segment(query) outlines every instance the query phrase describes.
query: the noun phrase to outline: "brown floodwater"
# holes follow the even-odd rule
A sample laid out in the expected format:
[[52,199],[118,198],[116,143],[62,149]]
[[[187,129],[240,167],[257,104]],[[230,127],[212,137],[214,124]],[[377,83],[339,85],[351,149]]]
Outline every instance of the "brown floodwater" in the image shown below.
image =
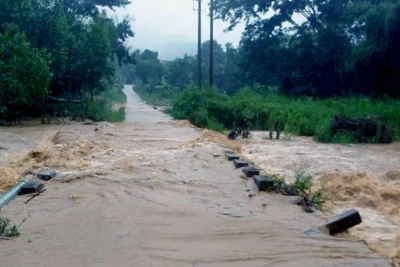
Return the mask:
[[[27,204],[23,203],[29,198],[21,196],[2,210],[2,216],[7,216],[17,224],[25,218],[29,218],[20,228],[21,236],[8,240],[0,240],[0,267],[24,266],[251,266],[390,266],[389,262],[374,252],[362,241],[351,235],[332,237],[319,233],[318,228],[324,221],[321,214],[307,214],[291,203],[292,198],[279,195],[257,192],[251,180],[241,179],[241,170],[235,170],[231,162],[224,159],[223,154],[227,148],[219,135],[198,129],[185,122],[173,121],[166,115],[140,101],[139,97],[126,86],[125,91],[128,97],[126,122],[117,124],[102,123],[95,125],[85,125],[81,123],[59,126],[44,126],[31,122],[24,126],[0,129],[0,146],[9,150],[0,150],[2,175],[0,186],[6,187],[6,181],[14,181],[27,171],[34,172],[43,167],[50,167],[57,170],[58,176],[46,184],[47,191]],[[252,146],[252,140],[243,149],[245,157],[259,153]],[[284,168],[276,162],[270,161],[274,156],[268,153],[269,167]],[[270,142],[260,143],[256,147],[268,147]]]

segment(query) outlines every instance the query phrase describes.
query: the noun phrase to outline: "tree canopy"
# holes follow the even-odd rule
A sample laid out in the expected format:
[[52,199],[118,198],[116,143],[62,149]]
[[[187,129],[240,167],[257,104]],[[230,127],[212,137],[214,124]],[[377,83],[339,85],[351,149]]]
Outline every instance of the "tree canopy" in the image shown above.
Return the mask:
[[248,77],[254,81],[269,86],[278,84],[285,93],[324,96],[340,95],[351,92],[370,94],[398,96],[399,92],[394,85],[399,82],[397,72],[398,53],[392,49],[398,44],[399,2],[390,0],[286,0],[282,1],[256,0],[249,1],[245,0],[216,0],[216,13],[218,18],[228,21],[230,25],[227,30],[233,29],[239,22],[244,21],[246,28],[242,38],[240,50],[245,54],[242,63]]
[[[133,53],[124,44],[127,38],[135,36],[128,19],[117,22],[108,17],[105,9],[113,9],[125,6],[131,2],[125,0],[9,0],[0,2],[0,32],[3,42],[10,46],[9,54],[1,55],[0,65],[14,64],[6,76],[7,84],[3,80],[0,89],[0,95],[10,95],[10,91],[17,95],[15,87],[10,85],[11,80],[19,81],[30,94],[45,98],[49,95],[56,97],[77,98],[81,99],[87,97],[91,99],[100,92],[112,86],[116,63],[121,64],[136,63]],[[26,75],[30,71],[32,81],[41,78],[41,83],[27,83]],[[11,63],[11,58],[15,58],[17,62]],[[28,100],[24,98],[25,104],[29,104]],[[21,43],[17,46],[17,39]]]

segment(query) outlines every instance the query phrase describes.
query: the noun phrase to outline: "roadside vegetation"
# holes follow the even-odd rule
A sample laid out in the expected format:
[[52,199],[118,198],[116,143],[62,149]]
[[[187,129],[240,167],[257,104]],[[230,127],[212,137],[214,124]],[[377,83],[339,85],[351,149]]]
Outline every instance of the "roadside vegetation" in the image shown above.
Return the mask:
[[133,36],[133,32],[130,27],[130,20],[126,19],[116,21],[108,17],[106,12],[102,11],[105,7],[114,8],[126,6],[130,1],[96,0],[92,1],[32,0],[12,0],[0,2],[0,125],[9,125],[20,121],[22,117],[53,117],[88,118],[99,120],[119,121],[123,119],[122,112],[111,109],[112,103],[125,101],[121,96],[123,83],[119,69],[125,64],[135,64],[134,56],[124,44],[125,40]]
[[176,119],[188,119],[198,127],[207,128],[218,131],[229,129],[247,122],[252,130],[273,130],[277,122],[286,133],[302,136],[313,136],[317,141],[324,142],[349,143],[355,141],[353,136],[343,132],[332,135],[330,130],[332,121],[335,115],[340,115],[352,117],[380,116],[383,122],[387,123],[392,130],[395,140],[400,140],[400,101],[391,99],[376,99],[365,97],[356,97],[317,99],[309,97],[294,97],[273,93],[259,94],[248,88],[243,89],[232,97],[219,93],[213,89],[205,89],[201,92],[196,88],[191,88],[174,101],[168,112]]

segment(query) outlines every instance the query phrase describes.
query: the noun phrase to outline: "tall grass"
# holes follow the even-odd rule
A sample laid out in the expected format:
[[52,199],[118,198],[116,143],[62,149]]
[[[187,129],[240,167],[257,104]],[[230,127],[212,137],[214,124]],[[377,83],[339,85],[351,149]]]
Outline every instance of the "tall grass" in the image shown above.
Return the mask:
[[173,100],[177,98],[179,94],[177,89],[169,86],[163,85],[159,85],[155,86],[151,85],[145,85],[138,83],[133,86],[133,90],[138,94],[143,101],[150,105],[163,106],[170,106]]
[[354,141],[350,137],[343,135],[331,136],[330,131],[331,121],[335,115],[354,117],[379,116],[391,127],[395,140],[400,140],[400,101],[391,99],[377,99],[358,97],[315,99],[307,97],[296,98],[272,93],[262,95],[254,92],[249,88],[245,88],[232,97],[217,93],[214,89],[205,89],[201,92],[195,88],[190,88],[174,101],[169,112],[176,119],[188,119],[199,127],[216,128],[221,132],[221,125],[228,129],[244,122],[249,123],[253,130],[271,130],[276,123],[280,123],[284,131],[293,134],[303,136],[313,136],[318,142],[334,142],[345,143]]
[[123,104],[127,102],[127,97],[120,88],[113,88],[113,89],[105,91],[101,93],[95,98],[93,102],[88,102],[84,104],[84,110],[86,117],[92,120],[97,121],[120,122],[125,121],[125,108],[123,107],[116,109],[112,108],[116,104]]

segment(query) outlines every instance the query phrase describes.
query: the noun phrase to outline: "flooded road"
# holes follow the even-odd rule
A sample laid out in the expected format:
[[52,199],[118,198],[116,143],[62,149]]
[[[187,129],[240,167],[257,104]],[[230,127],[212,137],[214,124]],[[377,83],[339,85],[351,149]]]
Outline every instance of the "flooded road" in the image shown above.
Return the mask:
[[124,88],[124,92],[127,97],[127,103],[130,103],[126,107],[125,111],[126,115],[124,120],[129,123],[153,123],[163,121],[167,121],[171,119],[170,117],[156,110],[152,107],[144,103],[136,93],[132,89],[132,85],[126,85]]
[[141,102],[128,86],[124,88],[128,97],[126,122],[121,124],[71,125],[52,127],[36,126],[30,131],[23,127],[0,130],[3,144],[21,140],[28,144],[25,153],[20,149],[24,145],[11,145],[10,151],[22,155],[6,162],[2,165],[19,171],[33,171],[45,166],[55,168],[58,172],[57,178],[47,182],[47,191],[27,204],[23,204],[27,197],[21,197],[2,210],[2,215],[8,217],[18,224],[24,218],[29,218],[20,228],[21,236],[11,240],[0,240],[0,267],[29,266],[83,266],[251,266],[391,266],[387,262],[374,253],[362,242],[348,236],[332,237],[318,233],[317,228],[324,221],[317,215],[307,214],[291,203],[292,198],[257,192],[251,180],[240,179],[241,170],[235,170],[232,164],[223,157],[226,147],[202,138],[202,131],[188,124],[172,121],[165,115]]

